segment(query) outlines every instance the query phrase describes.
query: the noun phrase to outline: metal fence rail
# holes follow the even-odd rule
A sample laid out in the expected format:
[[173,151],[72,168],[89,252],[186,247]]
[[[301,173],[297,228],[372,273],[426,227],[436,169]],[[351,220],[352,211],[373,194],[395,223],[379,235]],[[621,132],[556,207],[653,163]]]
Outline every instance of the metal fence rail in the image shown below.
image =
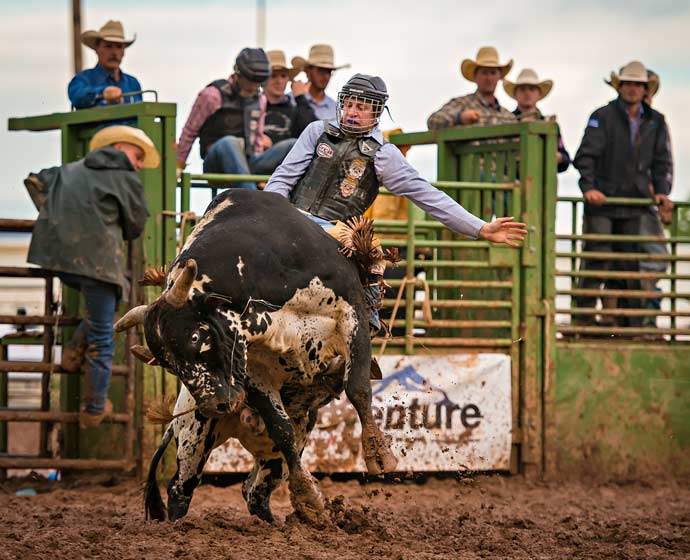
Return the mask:
[[[561,336],[581,338],[613,337],[621,341],[646,339],[672,343],[689,340],[690,332],[690,264],[690,238],[682,229],[690,202],[675,202],[671,222],[665,229],[664,236],[582,233],[581,218],[584,206],[584,199],[577,197],[558,197],[558,204],[569,212],[570,231],[556,234],[557,329]],[[589,251],[584,248],[587,241],[610,242],[613,246],[622,243],[636,247],[627,252],[613,251]],[[655,202],[651,199],[608,198],[606,204],[628,207],[651,207]],[[577,306],[575,299],[579,296],[600,298],[594,307]],[[659,321],[659,325],[629,325],[619,324],[630,318]],[[581,288],[580,281],[585,278],[601,279],[600,288]],[[617,298],[625,303],[629,299],[638,300],[638,307],[619,307],[618,302],[614,305],[606,298]],[[645,244],[657,244],[668,248],[667,254],[644,251]],[[664,270],[643,270],[644,263],[668,263]],[[606,286],[606,280],[632,281],[632,287]],[[587,270],[587,261],[606,263],[606,270]],[[640,280],[659,283],[652,289],[634,284]],[[620,270],[620,263],[624,263],[632,270]],[[655,301],[661,303],[658,309],[650,304]]]

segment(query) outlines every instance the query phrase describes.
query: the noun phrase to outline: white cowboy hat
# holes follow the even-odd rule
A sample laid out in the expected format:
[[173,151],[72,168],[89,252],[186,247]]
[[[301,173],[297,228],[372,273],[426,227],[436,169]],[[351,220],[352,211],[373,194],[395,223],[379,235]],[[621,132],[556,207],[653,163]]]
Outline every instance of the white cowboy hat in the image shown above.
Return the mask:
[[329,45],[323,44],[312,45],[309,51],[309,54],[307,59],[298,56],[293,58],[291,62],[294,67],[299,67],[303,68],[307,66],[312,66],[334,70],[337,70],[350,67],[350,64],[339,65],[335,65],[333,48]]
[[99,31],[87,30],[81,34],[81,42],[86,46],[95,50],[99,40],[123,44],[126,48],[132,44],[136,39],[136,35],[130,39],[125,39],[123,27],[121,21],[109,20]]
[[291,80],[304,69],[303,67],[294,65],[294,61],[292,68],[288,67],[284,51],[280,50],[270,50],[266,52],[271,67],[271,71],[279,69],[287,70],[289,80]]
[[99,148],[112,145],[120,142],[132,144],[142,149],[144,156],[143,168],[157,168],[160,163],[160,157],[151,139],[141,130],[133,127],[122,125],[113,125],[99,130],[92,138],[89,145],[89,151],[93,151]]
[[540,81],[535,71],[529,68],[525,68],[519,74],[515,82],[512,82],[506,79],[503,80],[503,87],[505,91],[511,98],[515,99],[515,91],[518,86],[525,85],[529,85],[536,86],[540,91],[540,100],[547,96],[553,86],[553,80],[546,80]]
[[610,80],[605,80],[606,83],[618,91],[621,81],[634,82],[647,84],[648,90],[656,92],[658,89],[658,77],[649,75],[644,65],[638,61],[632,61],[621,68],[619,74],[612,71],[610,74]]
[[476,60],[468,59],[463,60],[460,67],[461,73],[467,80],[474,82],[475,70],[480,67],[500,68],[502,78],[506,76],[512,67],[513,63],[512,59],[502,65],[499,61],[498,53],[495,47],[489,46],[479,48],[476,56]]

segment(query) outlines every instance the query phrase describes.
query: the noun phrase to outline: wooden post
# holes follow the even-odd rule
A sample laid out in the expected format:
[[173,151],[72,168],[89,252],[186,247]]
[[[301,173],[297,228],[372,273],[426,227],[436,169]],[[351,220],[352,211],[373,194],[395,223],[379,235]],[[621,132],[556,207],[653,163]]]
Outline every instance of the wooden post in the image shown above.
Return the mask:
[[72,27],[73,65],[75,74],[81,71],[83,67],[82,54],[82,49],[80,37],[81,37],[81,0],[72,0]]

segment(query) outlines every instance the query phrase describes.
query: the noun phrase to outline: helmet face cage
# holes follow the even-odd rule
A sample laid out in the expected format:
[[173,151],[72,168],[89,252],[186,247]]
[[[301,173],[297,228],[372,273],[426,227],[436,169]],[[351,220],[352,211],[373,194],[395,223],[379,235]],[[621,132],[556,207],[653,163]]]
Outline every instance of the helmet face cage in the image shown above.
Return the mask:
[[[381,96],[377,96],[363,92],[352,91],[344,89],[338,94],[338,101],[336,109],[336,114],[337,120],[341,129],[346,135],[356,137],[365,135],[377,126],[384,108],[385,100]],[[355,119],[349,118],[350,107],[356,111]],[[344,114],[346,117],[344,121]]]

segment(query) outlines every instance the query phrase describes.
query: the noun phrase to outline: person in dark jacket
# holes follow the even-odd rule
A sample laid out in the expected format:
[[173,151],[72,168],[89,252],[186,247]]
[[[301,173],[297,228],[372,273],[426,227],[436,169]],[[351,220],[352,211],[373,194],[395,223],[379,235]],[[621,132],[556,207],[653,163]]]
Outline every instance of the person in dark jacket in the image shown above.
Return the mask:
[[[527,68],[520,72],[515,82],[504,78],[503,83],[504,89],[509,96],[517,101],[518,105],[513,113],[520,122],[534,120],[547,120],[538,108],[537,103],[549,94],[553,86],[553,80],[546,80],[540,81],[534,70]],[[570,164],[571,159],[563,141],[559,127],[558,126],[557,141],[557,169],[559,173],[566,171]],[[554,120],[550,116],[548,120]]]
[[38,200],[39,214],[34,227],[27,261],[52,271],[67,285],[83,293],[85,304],[85,318],[77,328],[72,342],[63,349],[62,366],[69,371],[78,371],[84,358],[86,362],[86,398],[80,417],[81,428],[95,427],[112,412],[112,405],[107,398],[114,346],[112,325],[117,301],[128,292],[128,282],[124,275],[122,241],[135,239],[142,234],[148,214],[143,187],[137,175],[138,169],[158,167],[160,159],[152,141],[140,130],[125,126],[110,126],[99,131],[91,141],[89,154],[83,159],[57,167],[50,168],[29,176],[26,181],[34,202]]
[[[288,68],[285,55],[281,50],[266,51],[271,67],[271,77],[267,80],[264,93],[267,100],[264,133],[270,138],[272,145],[288,140],[293,144],[308,124],[318,119],[306,97],[310,84],[294,79],[296,75],[302,70],[300,66]],[[291,82],[291,96],[285,93],[288,82]]]
[[[618,90],[619,97],[590,115],[582,141],[574,160],[574,165],[580,173],[579,185],[585,197],[583,234],[598,234],[639,235],[642,215],[651,209],[642,206],[606,205],[606,197],[648,198],[651,183],[656,204],[662,206],[670,203],[668,196],[672,188],[673,166],[668,129],[663,115],[653,109],[643,101],[647,91],[655,85],[641,62],[633,61],[623,67],[619,75],[611,73],[611,86]],[[635,243],[600,241],[585,241],[584,252],[640,252],[639,246]],[[594,271],[611,269],[637,271],[640,265],[635,261],[606,262],[602,260],[582,259],[582,271]],[[606,287],[635,290],[640,288],[639,278],[618,279],[618,286],[607,280]],[[580,278],[579,289],[600,289],[602,279],[585,276]],[[618,307],[641,308],[639,299],[627,297],[618,299]],[[595,307],[596,297],[584,295],[576,298],[577,307]],[[639,326],[640,320],[636,317],[628,317],[620,321],[623,326]],[[577,317],[576,323],[583,325],[595,324],[593,316]]]

